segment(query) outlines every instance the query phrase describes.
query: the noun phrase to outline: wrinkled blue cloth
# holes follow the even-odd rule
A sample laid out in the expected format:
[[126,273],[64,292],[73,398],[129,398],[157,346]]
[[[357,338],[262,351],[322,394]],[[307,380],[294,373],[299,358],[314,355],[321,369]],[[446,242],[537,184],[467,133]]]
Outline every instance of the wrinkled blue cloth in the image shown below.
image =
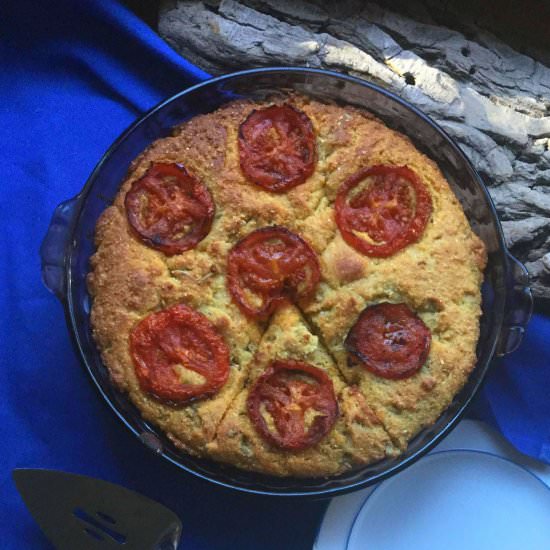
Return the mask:
[[[218,488],[185,474],[150,453],[119,422],[98,397],[84,373],[70,345],[61,306],[41,283],[38,250],[56,204],[76,194],[106,149],[135,118],[155,104],[208,75],[181,58],[136,16],[114,0],[35,2],[13,0],[4,3],[0,20],[0,98],[0,218],[3,229],[0,233],[0,431],[0,548],[5,549],[49,548],[16,492],[10,475],[14,467],[45,467],[92,475],[130,487],[167,505],[179,515],[184,527],[182,547],[189,549],[240,548],[310,548],[325,504],[248,496]],[[549,395],[550,367],[550,319],[540,316],[534,319],[521,350],[493,368],[475,407],[476,414],[493,423],[523,452],[550,462]]]
[[482,387],[471,406],[468,414],[472,417],[486,421],[498,430],[520,451],[544,462],[550,464],[550,317],[541,314],[533,316],[524,339],[519,349],[492,366]]

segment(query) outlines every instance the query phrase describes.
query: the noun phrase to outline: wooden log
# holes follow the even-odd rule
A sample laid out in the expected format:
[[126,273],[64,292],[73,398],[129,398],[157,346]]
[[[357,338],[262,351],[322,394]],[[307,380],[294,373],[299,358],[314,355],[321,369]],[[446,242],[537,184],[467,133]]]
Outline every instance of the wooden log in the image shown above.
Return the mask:
[[508,244],[513,252],[529,268],[536,298],[550,299],[550,69],[534,59],[518,53],[488,33],[470,30],[468,38],[456,31],[431,23],[421,22],[385,9],[376,4],[354,0],[335,1],[277,0],[166,0],[160,7],[159,32],[178,52],[212,74],[253,67],[279,65],[320,67],[352,74],[386,87],[426,112],[453,136],[488,183],[502,222]]

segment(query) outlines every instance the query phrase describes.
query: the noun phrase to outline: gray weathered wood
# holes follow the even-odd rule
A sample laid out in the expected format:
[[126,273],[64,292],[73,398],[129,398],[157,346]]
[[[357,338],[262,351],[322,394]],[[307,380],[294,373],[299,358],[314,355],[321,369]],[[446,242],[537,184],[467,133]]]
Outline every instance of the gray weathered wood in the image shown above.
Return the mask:
[[550,69],[538,62],[513,50],[492,36],[480,30],[468,38],[456,31],[399,15],[372,3],[350,0],[326,2],[321,0],[220,0],[170,0],[162,4],[158,32],[181,54],[213,74],[250,67],[276,65],[296,65],[329,68],[353,74],[379,84],[397,93],[433,117],[455,138],[490,185],[490,191],[501,217],[508,244],[530,271],[536,296],[550,300]]

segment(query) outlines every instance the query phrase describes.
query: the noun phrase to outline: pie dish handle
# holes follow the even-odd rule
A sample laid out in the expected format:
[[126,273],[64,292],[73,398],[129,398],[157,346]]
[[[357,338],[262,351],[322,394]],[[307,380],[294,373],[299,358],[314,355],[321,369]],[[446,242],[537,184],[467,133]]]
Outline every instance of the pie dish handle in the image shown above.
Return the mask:
[[506,274],[506,300],[503,323],[497,348],[497,355],[502,356],[506,355],[516,350],[520,344],[533,311],[533,297],[531,289],[529,285],[530,281],[529,273],[523,264],[508,252],[506,253],[508,266]]
[[46,234],[43,240],[40,248],[41,268],[42,280],[45,286],[63,302],[66,295],[66,279],[65,270],[67,258],[66,252],[68,247],[79,203],[79,195],[58,205],[53,214]]

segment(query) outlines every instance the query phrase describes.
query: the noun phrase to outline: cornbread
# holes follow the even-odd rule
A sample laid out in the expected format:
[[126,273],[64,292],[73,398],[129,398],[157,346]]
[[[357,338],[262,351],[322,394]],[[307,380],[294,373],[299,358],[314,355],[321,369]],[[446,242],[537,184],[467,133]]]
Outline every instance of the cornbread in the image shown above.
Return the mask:
[[[486,258],[484,246],[471,229],[459,203],[435,163],[418,151],[406,137],[392,130],[366,111],[318,102],[302,95],[279,95],[260,102],[240,100],[228,104],[210,114],[197,116],[176,128],[171,136],[157,141],[135,160],[112,205],[106,209],[98,222],[95,237],[97,250],[92,258],[88,284],[93,300],[91,315],[94,337],[114,384],[131,399],[145,419],[159,427],[182,451],[271,475],[306,477],[329,476],[399,454],[422,428],[435,422],[465,383],[476,362],[475,350],[479,334],[480,290]],[[230,365],[226,383],[215,394],[183,403],[171,403],[141,389],[129,344],[130,335],[143,318],[181,303],[203,315],[229,349]],[[376,165],[407,166],[423,182],[431,200],[429,219],[416,240],[387,257],[366,256],[345,241],[337,225],[334,210],[338,191],[348,178],[363,168]],[[299,450],[282,449],[263,438],[251,420],[247,407],[250,391],[272,360],[300,360],[323,371],[331,380],[338,413],[331,428],[315,445]],[[281,301],[269,317],[258,318],[245,314],[235,301],[226,279],[228,257],[234,246],[254,231],[275,226],[286,229],[304,240],[317,257],[319,274],[314,291]],[[207,188],[216,207],[209,233],[191,249],[169,255],[139,239],[128,221],[125,198],[135,182],[145,178],[153,163],[180,164]],[[239,151],[240,127],[252,113],[274,105],[289,105],[311,120],[316,155],[313,172],[300,184],[275,192],[252,182],[243,171]],[[414,375],[402,379],[384,378],[351,361],[344,342],[364,308],[384,302],[406,304],[428,327],[432,340],[426,361]],[[199,384],[204,380],[194,370],[177,365],[181,384]]]

